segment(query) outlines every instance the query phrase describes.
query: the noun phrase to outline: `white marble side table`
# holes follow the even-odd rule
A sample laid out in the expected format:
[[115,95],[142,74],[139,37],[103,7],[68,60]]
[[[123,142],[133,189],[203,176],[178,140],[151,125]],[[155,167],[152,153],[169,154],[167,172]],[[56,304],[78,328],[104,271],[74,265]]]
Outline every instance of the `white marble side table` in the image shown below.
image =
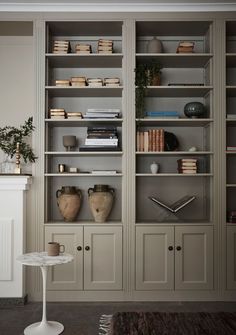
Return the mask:
[[33,266],[38,266],[41,268],[43,281],[43,306],[42,321],[33,324],[28,326],[24,331],[24,335],[56,335],[62,333],[65,327],[60,323],[55,321],[47,321],[46,310],[46,289],[47,271],[49,266],[53,266],[67,263],[73,261],[73,256],[65,253],[58,256],[48,256],[46,252],[32,252],[34,253],[23,254],[16,259],[24,265]]

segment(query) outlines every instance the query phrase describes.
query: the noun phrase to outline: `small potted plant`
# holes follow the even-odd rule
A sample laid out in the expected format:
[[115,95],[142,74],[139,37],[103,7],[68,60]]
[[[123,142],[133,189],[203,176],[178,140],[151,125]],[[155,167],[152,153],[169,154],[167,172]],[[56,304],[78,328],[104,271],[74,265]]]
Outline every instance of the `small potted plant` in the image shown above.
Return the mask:
[[30,145],[25,141],[32,133],[35,128],[33,125],[33,117],[29,117],[29,119],[25,121],[25,123],[18,128],[11,126],[6,126],[0,129],[0,149],[6,154],[6,158],[2,165],[2,173],[14,173],[14,164],[10,161],[16,153],[18,146],[19,148],[20,154],[23,159],[25,163],[30,162],[35,162],[37,158],[34,153]]
[[145,114],[145,99],[147,86],[159,86],[161,83],[161,71],[162,67],[160,63],[159,62],[155,60],[151,60],[150,62],[146,63],[142,63],[138,64],[135,70],[135,75],[136,95],[136,117],[139,118],[143,118]]

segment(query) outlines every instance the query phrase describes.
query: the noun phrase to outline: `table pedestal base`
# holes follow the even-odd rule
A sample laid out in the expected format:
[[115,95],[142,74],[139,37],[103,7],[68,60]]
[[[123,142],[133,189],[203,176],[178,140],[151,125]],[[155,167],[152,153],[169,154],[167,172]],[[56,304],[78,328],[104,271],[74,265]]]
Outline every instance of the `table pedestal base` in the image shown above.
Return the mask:
[[41,321],[43,322],[38,322],[31,325],[26,328],[25,327],[24,334],[27,335],[57,335],[62,333],[64,329],[64,327],[61,323],[54,321],[47,321],[45,322]]

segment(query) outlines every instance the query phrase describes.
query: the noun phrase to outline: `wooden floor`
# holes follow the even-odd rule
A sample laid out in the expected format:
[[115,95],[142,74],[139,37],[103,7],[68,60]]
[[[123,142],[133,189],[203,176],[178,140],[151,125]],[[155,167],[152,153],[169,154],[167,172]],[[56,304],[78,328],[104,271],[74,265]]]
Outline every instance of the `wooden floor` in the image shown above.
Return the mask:
[[[98,302],[92,303],[48,303],[47,310],[48,320],[53,320],[58,321],[64,324],[65,328],[63,335],[98,335],[99,319],[102,314],[112,314],[118,311],[143,311],[176,312],[217,312],[221,311],[230,312],[236,312],[236,302],[225,303],[223,302],[199,302],[195,303],[183,302],[156,302],[148,303],[144,302],[110,303],[102,303]],[[0,307],[0,335],[24,335],[24,328],[30,324],[41,320],[42,307],[41,303],[28,303],[27,305],[19,307]]]

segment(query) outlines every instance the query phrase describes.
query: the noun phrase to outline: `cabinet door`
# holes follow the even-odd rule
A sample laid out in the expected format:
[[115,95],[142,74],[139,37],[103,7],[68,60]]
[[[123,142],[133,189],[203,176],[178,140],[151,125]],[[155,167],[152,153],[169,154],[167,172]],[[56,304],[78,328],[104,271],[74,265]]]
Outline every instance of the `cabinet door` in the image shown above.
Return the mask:
[[175,289],[213,289],[213,228],[208,226],[206,227],[201,226],[197,227],[195,226],[189,227],[176,227],[175,230]]
[[136,290],[170,289],[174,288],[174,227],[137,227],[136,230]]
[[236,289],[236,227],[227,227],[227,289]]
[[[83,227],[73,227],[69,226],[59,227],[51,227],[45,227],[45,250],[47,247],[47,243],[50,241],[55,241],[61,244],[65,245],[65,252],[74,255],[74,260],[70,263],[50,267],[50,271],[48,277],[48,284],[47,288],[50,290],[83,290]],[[76,249],[81,246],[81,251]]]
[[121,290],[122,288],[122,227],[84,227],[84,290]]

